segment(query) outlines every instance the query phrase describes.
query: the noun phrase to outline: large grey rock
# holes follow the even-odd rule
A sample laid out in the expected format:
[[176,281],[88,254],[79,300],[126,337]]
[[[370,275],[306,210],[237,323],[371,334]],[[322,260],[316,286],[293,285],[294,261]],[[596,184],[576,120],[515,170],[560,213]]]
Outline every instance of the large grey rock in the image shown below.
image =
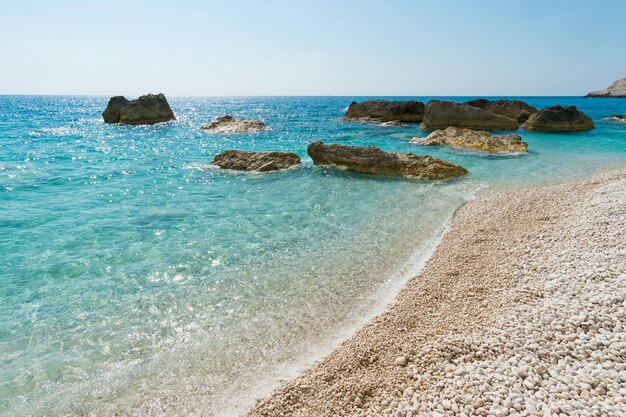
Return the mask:
[[493,136],[488,132],[457,128],[453,127],[449,127],[444,130],[438,130],[434,131],[424,138],[413,138],[411,142],[421,145],[432,145],[445,146],[475,150],[492,153],[527,152],[527,143],[523,142],[518,134],[510,134],[498,136]]
[[342,120],[351,121],[364,121],[387,122],[418,122],[422,121],[425,107],[422,102],[412,100],[408,101],[371,100],[359,103],[354,101],[350,104]]
[[375,147],[365,147],[347,146],[335,144],[326,145],[318,141],[310,144],[307,151],[315,164],[326,165],[358,172],[430,180],[442,180],[466,174],[467,170],[460,166],[429,156],[418,156],[411,153],[407,154],[394,152],[389,153]]
[[261,131],[266,129],[266,126],[262,120],[239,120],[230,115],[226,115],[218,118],[211,122],[202,126],[201,129],[213,132],[214,133],[244,133]]
[[128,106],[130,102],[125,97],[121,96],[115,96],[110,99],[106,108],[102,114],[105,123],[119,123],[120,119],[120,111],[122,107]]
[[163,94],[148,94],[141,96],[135,100],[128,100],[122,96],[116,96],[111,98],[106,108],[102,114],[105,123],[119,123],[137,125],[151,124],[175,120],[175,116]]
[[491,113],[480,108],[461,103],[438,100],[432,100],[427,104],[421,128],[429,130],[442,129],[449,127],[455,127],[472,129],[477,130],[515,130],[519,127],[517,120],[497,114]]
[[592,92],[586,95],[586,97],[597,98],[626,98],[626,78],[623,78],[616,81],[612,84],[606,89]]
[[524,129],[531,131],[560,132],[561,131],[580,131],[589,130],[594,128],[594,124],[591,118],[590,118],[580,111],[574,106],[569,106],[565,107],[558,105],[556,106],[548,107],[541,110],[537,113],[530,116],[528,120],[523,125]]
[[466,102],[469,105],[480,108],[494,114],[498,114],[518,121],[519,122],[525,122],[531,114],[535,113],[538,111],[535,107],[531,106],[524,102],[519,100],[510,100],[502,99],[498,100],[477,99]]
[[272,171],[287,169],[300,164],[300,160],[299,156],[293,153],[283,152],[247,152],[235,150],[227,150],[217,154],[212,163],[220,168],[245,171],[257,171],[261,172]]

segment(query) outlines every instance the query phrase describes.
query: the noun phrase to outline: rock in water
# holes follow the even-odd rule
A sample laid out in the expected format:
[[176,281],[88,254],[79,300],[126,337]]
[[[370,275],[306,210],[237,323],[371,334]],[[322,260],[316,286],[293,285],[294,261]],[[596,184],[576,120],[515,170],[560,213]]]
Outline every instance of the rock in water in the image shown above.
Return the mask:
[[246,171],[257,171],[261,172],[272,171],[287,169],[300,164],[300,160],[299,156],[293,153],[283,152],[247,152],[235,150],[226,150],[217,155],[214,159],[212,163],[224,169],[228,169]]
[[436,145],[470,149],[493,153],[520,152],[527,152],[527,143],[523,142],[518,134],[511,134],[499,136],[491,136],[490,132],[450,127],[443,130],[437,130],[431,133],[426,138],[413,138],[411,142],[422,145]]
[[444,129],[448,127],[455,127],[472,129],[477,130],[515,130],[519,127],[517,120],[462,103],[456,103],[448,101],[435,100],[431,100],[426,107],[423,121],[421,127],[428,130],[440,129]]
[[509,118],[517,120],[519,122],[525,122],[531,114],[535,113],[538,111],[535,107],[531,106],[524,102],[519,100],[495,100],[493,101],[485,99],[477,99],[475,100],[471,100],[467,102],[468,105],[480,108],[491,113],[502,115]]
[[612,84],[606,89],[592,92],[586,95],[586,97],[597,98],[626,98],[626,78],[623,78],[616,81]]
[[137,125],[151,124],[175,120],[175,116],[163,94],[148,94],[141,96],[135,100],[128,100],[122,96],[116,96],[111,98],[106,108],[102,114],[105,123],[119,123]]
[[202,126],[201,129],[210,131],[216,133],[244,133],[262,131],[266,129],[266,126],[262,120],[240,120],[226,114],[225,116],[219,117],[213,121]]
[[345,169],[358,172],[430,180],[442,180],[467,174],[466,168],[429,156],[418,156],[410,153],[404,154],[395,152],[389,153],[375,147],[365,147],[347,146],[335,144],[326,145],[318,141],[310,144],[307,151],[315,164],[328,165],[341,169]]
[[106,108],[102,114],[105,123],[119,123],[120,119],[120,109],[126,106],[130,103],[125,97],[121,96],[115,96],[110,99]]
[[541,110],[537,113],[530,116],[528,120],[523,125],[524,129],[531,131],[557,132],[562,131],[581,131],[593,129],[594,125],[593,121],[587,116],[573,106],[569,106],[565,107],[558,105],[556,106],[548,107]]
[[626,122],[626,115],[622,115],[617,114],[610,116],[604,120],[614,120],[624,122]]
[[364,121],[387,122],[421,122],[423,118],[425,106],[422,102],[414,101],[399,101],[374,100],[358,103],[353,101],[349,106],[342,120],[351,121]]

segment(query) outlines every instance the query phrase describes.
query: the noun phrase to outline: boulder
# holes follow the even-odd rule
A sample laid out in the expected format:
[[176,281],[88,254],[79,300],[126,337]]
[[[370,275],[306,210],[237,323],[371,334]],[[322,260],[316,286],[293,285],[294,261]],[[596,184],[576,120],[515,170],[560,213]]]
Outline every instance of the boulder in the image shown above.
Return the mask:
[[515,130],[519,127],[517,120],[487,111],[469,104],[438,100],[431,100],[426,107],[423,121],[421,127],[427,130],[444,129],[448,127],[455,127],[472,129],[477,130]]
[[431,133],[426,138],[413,138],[411,142],[422,145],[430,145],[447,146],[457,148],[462,148],[494,153],[521,152],[527,152],[527,143],[523,142],[518,134],[510,134],[498,136],[493,136],[488,132],[457,128],[453,127],[449,127],[444,130],[437,130]]
[[593,121],[587,116],[573,106],[569,106],[565,107],[558,105],[557,106],[547,107],[532,115],[529,118],[523,125],[524,129],[531,131],[557,132],[562,131],[581,131],[593,129],[594,125]]
[[492,113],[502,115],[520,122],[525,122],[531,114],[535,113],[538,111],[535,107],[531,106],[524,102],[519,100],[503,100],[505,99],[498,100],[476,99],[466,102],[471,106],[477,107]]
[[107,106],[105,110],[103,111],[102,116],[106,124],[107,123],[119,123],[120,119],[120,111],[122,107],[128,106],[130,102],[125,97],[121,96],[117,96],[110,98]]
[[260,172],[273,171],[287,169],[300,164],[300,160],[299,156],[293,153],[285,152],[247,152],[235,150],[226,150],[217,155],[211,163],[224,169],[247,171],[256,171]]
[[338,168],[364,173],[403,177],[430,180],[442,180],[467,174],[466,168],[429,156],[418,156],[411,153],[407,154],[394,152],[388,153],[376,147],[365,147],[347,146],[335,144],[326,145],[318,141],[310,144],[307,151],[315,164],[332,166]]
[[423,118],[425,106],[422,102],[412,100],[408,101],[371,100],[358,103],[354,101],[350,104],[342,120],[351,121],[364,121],[387,122],[421,122]]
[[595,98],[626,98],[626,78],[623,78],[616,81],[612,84],[606,89],[592,92],[586,95],[586,97]]
[[209,123],[201,126],[201,129],[210,131],[216,133],[241,133],[256,132],[265,130],[266,126],[262,120],[239,120],[230,115],[226,115],[221,117],[220,117]]
[[617,121],[626,122],[626,115],[615,114],[615,115],[610,116],[605,120],[610,120]]
[[111,98],[106,108],[101,115],[106,123],[119,123],[137,125],[151,124],[175,120],[175,116],[163,94],[149,94],[141,96],[135,100],[128,100],[122,96],[116,96]]

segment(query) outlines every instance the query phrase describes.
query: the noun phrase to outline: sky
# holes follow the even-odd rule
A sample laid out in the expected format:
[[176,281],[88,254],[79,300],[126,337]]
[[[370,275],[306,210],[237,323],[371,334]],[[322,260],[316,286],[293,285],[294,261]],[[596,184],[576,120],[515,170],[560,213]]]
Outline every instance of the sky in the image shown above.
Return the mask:
[[626,77],[626,0],[523,0],[312,0],[144,1],[140,0],[74,1],[0,0],[0,94],[48,94],[123,95],[130,97],[149,92],[164,92],[167,96],[342,95],[422,96],[433,95],[493,96],[522,95],[580,95],[605,87],[618,78]]

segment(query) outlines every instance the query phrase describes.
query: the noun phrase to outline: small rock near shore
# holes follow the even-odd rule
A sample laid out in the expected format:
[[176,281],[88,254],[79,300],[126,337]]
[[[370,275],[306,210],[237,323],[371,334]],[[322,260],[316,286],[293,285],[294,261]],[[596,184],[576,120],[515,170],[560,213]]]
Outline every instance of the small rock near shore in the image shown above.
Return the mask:
[[422,102],[412,100],[408,101],[371,100],[359,103],[354,101],[350,104],[343,118],[346,121],[365,121],[406,123],[421,122],[423,118],[425,106]]
[[621,114],[617,114],[610,116],[605,119],[609,120],[613,120],[617,121],[626,122],[626,114],[620,115]]
[[406,356],[397,356],[395,360],[395,364],[398,366],[406,366],[408,362]]
[[492,153],[523,152],[527,152],[527,143],[523,142],[518,134],[512,134],[497,136],[491,136],[490,132],[450,127],[443,130],[438,130],[434,131],[424,138],[413,138],[411,142],[421,145],[435,145],[469,149]]
[[580,111],[574,106],[569,106],[565,107],[558,105],[556,106],[548,107],[541,110],[537,113],[530,116],[528,120],[523,125],[524,129],[531,131],[555,132],[574,131],[580,131],[589,130],[594,128],[594,124],[591,118],[590,118]]
[[201,129],[217,133],[243,133],[256,132],[266,130],[266,126],[264,122],[260,120],[243,120],[237,119],[230,115],[226,115],[218,118],[211,122],[202,126]]
[[226,150],[217,155],[211,163],[223,169],[227,169],[245,171],[252,171],[263,172],[281,170],[287,169],[299,165],[301,161],[297,154],[286,152],[249,152],[234,150]]
[[385,152],[375,147],[361,147],[340,145],[336,144],[326,145],[321,142],[314,142],[309,145],[307,152],[316,164],[332,166],[341,169],[351,170],[356,172],[430,180],[442,180],[467,174],[467,169],[446,161],[428,156],[418,156],[411,153],[405,154],[394,152]]

